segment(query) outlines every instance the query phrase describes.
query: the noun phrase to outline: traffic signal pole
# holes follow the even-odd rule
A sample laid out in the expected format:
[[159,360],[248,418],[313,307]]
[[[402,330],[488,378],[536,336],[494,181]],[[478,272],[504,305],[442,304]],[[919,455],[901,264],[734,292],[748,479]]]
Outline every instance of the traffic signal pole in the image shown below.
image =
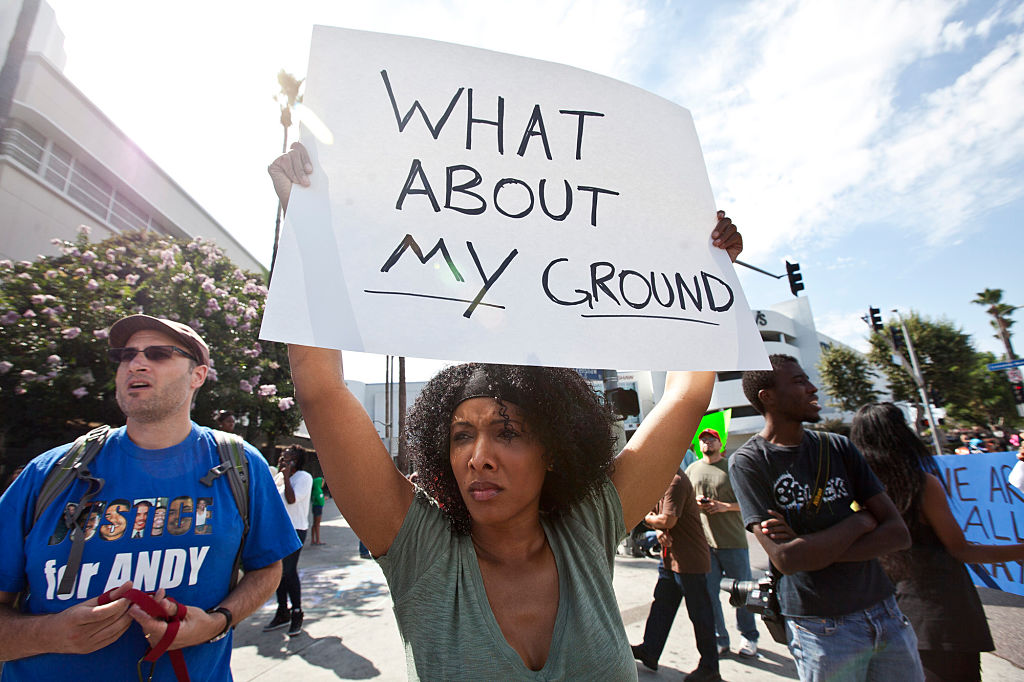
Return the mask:
[[[906,326],[899,312],[894,310],[901,329],[908,353],[912,370],[910,373],[916,384],[929,421],[933,444],[937,455],[942,455],[943,451],[938,436],[938,426],[931,409],[926,383],[920,370],[915,350]],[[894,347],[894,351],[900,358],[906,370],[908,362],[901,352]]]
[[778,275],[736,259],[735,264],[745,267],[776,279],[788,278],[790,286],[791,292],[794,296],[798,296],[798,292],[805,289],[803,282],[799,264],[786,261],[787,274]]
[[[894,355],[898,357],[903,368],[911,377],[918,389],[921,402],[925,409],[936,454],[941,455],[943,451],[938,436],[938,425],[934,417],[930,404],[927,384],[920,369],[915,351],[907,328],[898,310],[892,310],[897,316],[903,340],[902,349],[895,331],[891,330],[891,334],[882,336]],[[875,333],[881,333],[885,330],[885,326],[882,322],[879,308],[869,307],[868,315],[861,317]],[[910,362],[902,352],[903,348],[907,350],[910,358]]]

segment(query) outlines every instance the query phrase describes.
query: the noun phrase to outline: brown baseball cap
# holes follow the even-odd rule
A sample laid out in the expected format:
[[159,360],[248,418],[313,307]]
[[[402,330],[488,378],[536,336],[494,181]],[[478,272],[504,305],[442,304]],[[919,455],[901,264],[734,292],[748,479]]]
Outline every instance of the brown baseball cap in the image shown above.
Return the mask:
[[209,348],[205,341],[189,326],[176,321],[139,314],[123,317],[110,327],[108,339],[111,348],[123,348],[132,335],[141,330],[148,329],[164,333],[179,341],[198,361],[200,365],[210,365],[210,359]]

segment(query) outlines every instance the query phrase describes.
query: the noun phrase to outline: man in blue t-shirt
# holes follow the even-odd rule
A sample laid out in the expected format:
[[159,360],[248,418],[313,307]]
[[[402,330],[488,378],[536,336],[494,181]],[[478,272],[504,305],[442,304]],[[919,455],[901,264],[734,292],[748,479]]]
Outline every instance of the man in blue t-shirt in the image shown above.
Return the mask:
[[[109,330],[110,356],[116,364],[116,399],[126,418],[126,426],[112,431],[88,468],[104,485],[79,514],[85,541],[71,593],[59,590],[73,541],[64,520],[65,510],[74,514],[88,484],[77,479],[33,521],[35,503],[47,474],[71,445],[60,446],[34,459],[0,500],[0,660],[4,660],[3,682],[73,676],[78,680],[120,680],[137,678],[139,659],[164,636],[168,623],[150,616],[122,597],[130,588],[172,597],[189,608],[169,649],[180,649],[194,678],[230,680],[231,627],[265,603],[280,581],[281,559],[297,549],[298,542],[262,455],[247,443],[250,528],[240,554],[244,576],[231,588],[234,563],[242,540],[243,523],[226,474],[204,484],[200,479],[221,462],[213,432],[190,421],[194,393],[205,383],[210,364],[208,345],[191,327],[169,320],[135,314],[117,321]],[[157,660],[152,679],[176,679],[167,656]],[[112,589],[112,602],[99,606],[97,597]],[[20,591],[20,607],[13,606]]]
[[910,547],[910,536],[897,509],[859,451],[843,435],[805,431],[803,422],[818,422],[820,409],[815,387],[794,357],[779,354],[770,356],[772,371],[744,371],[743,387],[746,398],[765,418],[765,427],[730,457],[729,475],[740,506],[744,524],[764,548],[774,568],[783,575],[778,583],[780,606],[786,620],[789,647],[801,680],[898,680],[914,682],[924,679],[913,629],[896,605],[893,588],[878,563],[876,557]]

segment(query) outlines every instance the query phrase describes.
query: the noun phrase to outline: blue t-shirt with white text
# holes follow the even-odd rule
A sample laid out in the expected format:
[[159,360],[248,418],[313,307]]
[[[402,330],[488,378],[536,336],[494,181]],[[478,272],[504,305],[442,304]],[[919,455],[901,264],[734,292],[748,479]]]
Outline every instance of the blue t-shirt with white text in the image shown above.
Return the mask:
[[[64,509],[78,502],[88,486],[77,480],[32,523],[36,498],[50,469],[71,445],[63,445],[34,458],[0,500],[0,591],[25,592],[23,611],[35,614],[56,613],[131,580],[135,588],[149,593],[163,587],[169,596],[188,606],[208,609],[218,605],[228,593],[232,569],[244,526],[225,474],[206,487],[199,479],[221,462],[212,430],[194,425],[185,440],[171,448],[152,450],[141,449],[128,438],[123,427],[112,431],[105,445],[89,465],[92,475],[104,480],[104,486],[86,510],[86,533],[81,567],[72,594],[62,597],[56,593],[72,543],[63,521]],[[136,664],[148,648],[139,626],[133,623],[127,632],[109,646],[87,655],[47,654],[6,662],[2,681],[56,678],[73,671],[77,681],[129,679],[137,677]],[[247,443],[245,447],[249,462],[250,528],[242,555],[242,567],[247,570],[262,569],[298,549],[298,541],[262,455]],[[217,642],[184,648],[187,666],[195,679],[230,680],[231,636]],[[159,659],[153,680],[175,679],[168,656]]]

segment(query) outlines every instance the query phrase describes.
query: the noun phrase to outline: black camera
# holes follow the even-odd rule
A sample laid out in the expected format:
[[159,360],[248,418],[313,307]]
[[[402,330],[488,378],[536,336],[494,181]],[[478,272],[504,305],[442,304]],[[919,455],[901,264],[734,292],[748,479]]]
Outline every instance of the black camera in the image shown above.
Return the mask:
[[767,572],[758,580],[743,580],[728,578],[722,579],[720,584],[721,590],[729,594],[729,604],[735,607],[743,607],[752,612],[760,615],[773,640],[782,644],[787,644],[788,640],[784,617],[781,612],[777,594],[777,581],[771,572]]

